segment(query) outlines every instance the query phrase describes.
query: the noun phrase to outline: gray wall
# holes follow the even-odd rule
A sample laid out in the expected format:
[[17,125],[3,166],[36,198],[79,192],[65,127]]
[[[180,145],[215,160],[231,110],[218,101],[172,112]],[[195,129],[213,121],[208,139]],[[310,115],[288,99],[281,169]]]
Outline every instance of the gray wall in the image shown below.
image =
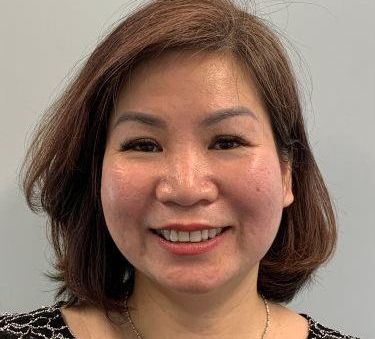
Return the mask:
[[[375,12],[375,0],[312,0],[300,3],[296,0],[287,5],[282,1],[258,1],[258,14],[277,24],[300,54],[292,53],[296,69],[306,95],[306,115],[311,142],[319,165],[336,205],[339,227],[339,241],[336,256],[327,266],[319,271],[315,284],[298,296],[289,306],[297,311],[308,313],[322,323],[365,338],[375,338],[374,307],[373,288],[375,284],[374,264],[375,192],[374,172],[375,168],[374,136],[375,122],[375,22],[373,16]],[[33,215],[27,208],[17,184],[17,176],[32,129],[43,112],[66,84],[75,67],[79,66],[108,28],[132,6],[119,0],[98,1],[68,0],[62,2],[46,0],[21,1],[17,0],[0,0],[0,112],[1,116],[0,141],[0,311],[26,311],[51,303],[54,287],[41,273],[49,269],[50,250],[45,233],[45,217]]]

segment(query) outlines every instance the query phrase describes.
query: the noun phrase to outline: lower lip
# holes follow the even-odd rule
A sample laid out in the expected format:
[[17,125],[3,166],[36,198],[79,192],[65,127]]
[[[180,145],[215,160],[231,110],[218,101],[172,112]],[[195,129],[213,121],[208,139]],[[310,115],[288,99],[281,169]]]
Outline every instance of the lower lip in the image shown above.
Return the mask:
[[209,252],[219,245],[227,235],[227,230],[224,230],[223,232],[217,235],[213,238],[205,241],[193,243],[183,242],[171,242],[153,233],[153,235],[157,237],[160,245],[165,249],[173,254],[177,255],[186,256],[197,255]]

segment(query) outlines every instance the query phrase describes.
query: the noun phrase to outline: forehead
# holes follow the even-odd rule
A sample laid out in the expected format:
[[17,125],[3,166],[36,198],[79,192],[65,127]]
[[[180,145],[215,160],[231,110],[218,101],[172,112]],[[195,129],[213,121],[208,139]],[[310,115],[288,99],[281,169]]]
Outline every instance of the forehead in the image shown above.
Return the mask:
[[163,115],[174,112],[179,115],[186,113],[190,116],[201,113],[216,111],[233,107],[241,107],[245,106],[256,115],[262,105],[259,94],[246,66],[230,53],[173,51],[165,53],[159,57],[144,61],[136,66],[130,73],[119,93],[114,112],[112,114],[112,121],[125,111],[138,111],[149,112]]
[[231,52],[212,52],[172,51],[168,51],[155,58],[147,59],[139,63],[132,69],[125,82],[125,87],[134,89],[138,85],[158,81],[160,78],[160,84],[168,80],[181,83],[181,85],[200,82],[202,85],[211,86],[216,83],[218,87],[223,83],[227,83],[231,81],[235,81],[240,79],[244,81],[250,86],[252,90],[256,90],[251,76],[249,70],[243,62]]
[[[167,69],[172,72],[183,72],[183,70],[190,71],[199,68],[200,71],[204,70],[206,75],[220,75],[223,73],[223,69],[232,71],[234,74],[244,66],[234,54],[230,52],[224,52],[214,51],[210,52],[206,51],[196,51],[198,52],[191,51],[178,50],[174,51],[168,51],[163,53],[158,56],[144,60],[136,65],[133,69],[135,74],[144,75],[150,72],[157,73],[164,73]],[[193,72],[192,75],[197,75],[197,72]]]

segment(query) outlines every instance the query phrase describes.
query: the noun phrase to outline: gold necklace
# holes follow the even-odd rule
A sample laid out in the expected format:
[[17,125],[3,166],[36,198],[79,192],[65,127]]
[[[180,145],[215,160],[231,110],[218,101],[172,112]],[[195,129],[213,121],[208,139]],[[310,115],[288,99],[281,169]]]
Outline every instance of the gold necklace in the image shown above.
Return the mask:
[[[127,305],[128,299],[128,292],[127,292],[125,300],[126,313],[128,320],[131,325],[133,332],[136,334],[137,338],[138,339],[143,339],[143,337],[139,332],[135,326],[130,315],[128,308],[128,303]],[[261,293],[261,296],[264,302],[266,310],[266,323],[265,328],[261,337],[261,339],[264,339],[268,331],[270,322],[270,313],[268,303],[264,296]]]

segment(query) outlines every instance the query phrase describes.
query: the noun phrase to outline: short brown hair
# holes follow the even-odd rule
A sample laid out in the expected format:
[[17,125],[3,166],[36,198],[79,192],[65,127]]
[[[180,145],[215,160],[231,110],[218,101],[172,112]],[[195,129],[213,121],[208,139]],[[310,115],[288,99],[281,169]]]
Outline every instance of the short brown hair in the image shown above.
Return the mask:
[[[134,67],[141,61],[156,58],[166,51],[229,52],[245,64],[256,84],[270,118],[280,160],[291,162],[294,203],[284,210],[279,230],[270,249],[259,265],[258,289],[267,299],[277,302],[289,302],[310,279],[317,268],[331,257],[336,243],[336,228],[334,214],[328,192],[314,158],[307,139],[296,80],[286,52],[277,36],[261,19],[239,7],[229,0],[154,0],[138,9],[124,20],[98,45],[74,80],[45,116],[30,146],[24,165],[24,191],[30,208],[35,211],[42,210],[47,212],[52,243],[56,256],[54,266],[56,273],[47,275],[60,284],[56,299],[66,294],[68,306],[84,301],[108,311],[124,312],[124,296],[132,291],[134,280],[134,268],[118,250],[107,229],[102,210],[100,194],[101,170],[109,118],[120,89]],[[125,274],[130,278],[124,282]]]

